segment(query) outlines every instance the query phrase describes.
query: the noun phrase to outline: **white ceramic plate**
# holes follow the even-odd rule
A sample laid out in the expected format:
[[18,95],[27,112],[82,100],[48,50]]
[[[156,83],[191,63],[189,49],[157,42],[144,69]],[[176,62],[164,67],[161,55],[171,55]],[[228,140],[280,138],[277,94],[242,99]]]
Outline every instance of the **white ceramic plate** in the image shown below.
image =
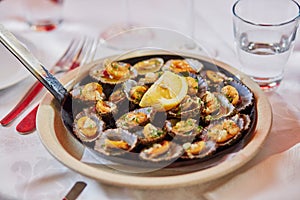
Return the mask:
[[[248,86],[254,94],[257,111],[257,122],[255,126],[249,142],[233,155],[226,159],[216,165],[199,170],[178,171],[177,169],[162,169],[149,173],[126,173],[102,164],[93,164],[82,162],[81,160],[85,147],[71,134],[64,127],[60,113],[60,107],[51,95],[47,94],[42,101],[39,108],[37,118],[37,128],[42,141],[45,146],[53,156],[68,167],[84,175],[105,183],[118,186],[126,187],[160,189],[166,188],[185,187],[190,185],[206,183],[220,178],[238,169],[246,163],[256,155],[263,144],[271,128],[272,122],[272,111],[269,103],[265,95],[255,83],[248,77],[231,67],[219,61],[212,61],[218,66],[240,77],[244,84]],[[72,71],[64,77],[63,82],[67,84],[67,89],[76,83],[75,77],[85,77],[91,67],[95,66],[95,62]],[[205,58],[193,55],[192,57],[203,59]],[[193,166],[186,166],[190,168]]]
[[[3,89],[7,88],[23,80],[30,75],[30,72],[24,68],[24,67],[7,49],[2,45],[0,45],[0,90]],[[29,41],[22,37],[18,35],[15,36],[35,55],[36,55],[37,51],[36,47]]]

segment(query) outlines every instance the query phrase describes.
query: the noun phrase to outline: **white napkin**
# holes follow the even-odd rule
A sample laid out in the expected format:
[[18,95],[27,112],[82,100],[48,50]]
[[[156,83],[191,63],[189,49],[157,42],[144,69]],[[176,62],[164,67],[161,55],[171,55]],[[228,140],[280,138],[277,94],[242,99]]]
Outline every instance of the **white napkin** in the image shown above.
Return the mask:
[[226,183],[204,194],[205,198],[209,200],[248,200],[263,200],[270,199],[275,200],[279,199],[296,200],[300,200],[300,142],[287,151],[274,155],[257,165],[251,168],[247,171],[234,177]]

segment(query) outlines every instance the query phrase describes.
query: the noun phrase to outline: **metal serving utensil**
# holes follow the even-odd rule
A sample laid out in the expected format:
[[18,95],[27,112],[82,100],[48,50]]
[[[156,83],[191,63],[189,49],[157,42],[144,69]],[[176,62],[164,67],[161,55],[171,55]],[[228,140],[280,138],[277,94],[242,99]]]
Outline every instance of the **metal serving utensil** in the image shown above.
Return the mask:
[[[72,44],[74,43],[78,45],[71,45],[66,52],[62,58],[57,62],[55,70],[50,70],[51,74],[55,75],[64,73],[72,70],[91,61],[92,57],[91,55],[94,55],[96,48],[96,43],[97,45],[96,39],[85,37],[81,37],[80,39],[74,40],[73,40]],[[36,115],[38,107],[38,105],[22,119],[16,127],[16,130],[21,134],[27,134],[33,132],[36,128]],[[79,45],[79,50],[75,47]],[[38,81],[40,86],[41,85],[43,85]],[[79,40],[81,41],[76,41]]]
[[[0,124],[3,126],[9,125],[15,119],[21,114],[32,101],[39,93],[42,90],[43,86],[39,81],[36,81],[20,101],[4,118],[0,120]],[[75,39],[77,40],[73,40],[69,46],[66,51],[62,56],[56,63],[49,71],[54,75],[66,70],[65,68],[71,66],[74,61],[78,56],[82,50],[83,46],[84,43],[80,42],[79,39]]]
[[55,98],[62,107],[62,115],[65,125],[71,132],[72,130],[73,117],[72,112],[72,99],[68,91],[43,65],[18,39],[1,24],[0,25],[0,41],[26,68],[28,70],[41,82],[44,86]]

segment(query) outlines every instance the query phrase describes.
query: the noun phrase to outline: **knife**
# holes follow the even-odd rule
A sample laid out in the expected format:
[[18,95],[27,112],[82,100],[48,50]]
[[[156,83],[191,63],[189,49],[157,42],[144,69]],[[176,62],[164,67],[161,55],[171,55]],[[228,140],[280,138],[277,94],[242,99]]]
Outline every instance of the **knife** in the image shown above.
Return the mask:
[[19,123],[16,128],[16,129],[19,133],[23,135],[28,134],[32,132],[36,129],[36,116],[39,105],[39,103],[35,108],[30,111]]
[[0,124],[4,126],[8,125],[14,119],[27,107],[39,92],[43,89],[43,85],[39,82],[35,82],[35,83],[22,99],[14,108],[11,112],[2,119],[0,120]]
[[76,200],[78,196],[79,196],[86,186],[87,184],[85,182],[79,181],[75,183],[71,189],[67,194],[62,200]]

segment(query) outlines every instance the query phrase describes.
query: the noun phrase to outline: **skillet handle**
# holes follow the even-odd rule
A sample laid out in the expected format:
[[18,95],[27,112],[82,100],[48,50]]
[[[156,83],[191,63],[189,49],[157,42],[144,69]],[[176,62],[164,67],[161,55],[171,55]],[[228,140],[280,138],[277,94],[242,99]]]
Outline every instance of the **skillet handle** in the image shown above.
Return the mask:
[[68,93],[67,91],[61,83],[50,73],[49,72],[40,62],[18,39],[1,24],[0,25],[0,41],[27,69],[29,71],[36,77],[59,102],[61,105]]

